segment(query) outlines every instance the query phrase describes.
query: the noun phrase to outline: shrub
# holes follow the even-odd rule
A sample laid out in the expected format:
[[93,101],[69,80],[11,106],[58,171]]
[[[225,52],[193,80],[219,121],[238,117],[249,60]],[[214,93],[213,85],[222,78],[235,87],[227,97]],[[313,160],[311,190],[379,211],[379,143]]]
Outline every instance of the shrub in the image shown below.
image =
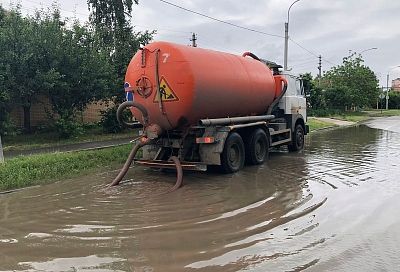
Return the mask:
[[73,118],[69,117],[62,117],[58,119],[57,119],[54,124],[55,129],[58,134],[60,138],[70,138],[74,136],[80,135],[84,133],[84,129],[82,125],[74,120]]
[[[121,126],[118,122],[116,115],[117,109],[117,107],[111,107],[106,110],[102,111],[101,112],[102,117],[100,121],[100,125],[102,126],[104,132],[109,133],[117,133],[123,131],[125,128]],[[127,110],[126,109],[123,113],[122,119],[131,122],[133,118],[131,113]]]

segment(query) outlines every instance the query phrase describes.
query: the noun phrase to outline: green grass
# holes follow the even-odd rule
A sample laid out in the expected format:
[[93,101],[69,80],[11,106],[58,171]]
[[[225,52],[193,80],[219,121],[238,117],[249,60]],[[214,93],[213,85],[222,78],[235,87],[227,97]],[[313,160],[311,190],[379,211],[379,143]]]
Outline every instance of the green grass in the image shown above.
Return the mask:
[[307,125],[308,124],[310,128],[310,132],[312,132],[321,129],[330,127],[334,127],[338,125],[334,124],[332,124],[332,123],[319,120],[313,118],[309,118],[307,121]]
[[130,130],[115,134],[111,133],[107,134],[102,132],[101,128],[93,128],[85,131],[85,133],[81,135],[68,139],[60,139],[55,132],[39,133],[31,134],[27,134],[12,136],[8,136],[2,137],[3,146],[5,151],[16,151],[51,147],[60,146],[77,143],[93,142],[98,141],[103,141],[122,138],[133,137],[133,135],[137,135],[137,132]]
[[354,122],[360,122],[366,120],[370,118],[365,112],[346,112],[346,113],[338,115],[333,115],[329,116],[330,118],[347,121]]
[[390,110],[382,110],[382,113],[381,110],[373,110],[365,111],[365,113],[372,117],[383,117],[396,116],[400,116],[400,109],[394,109]]
[[382,110],[382,113],[381,110],[365,110],[367,111],[351,112],[345,112],[341,114],[337,114],[328,116],[328,117],[336,119],[354,122],[361,122],[366,120],[372,117],[383,117],[396,116],[400,116],[400,110]]
[[90,151],[84,151],[65,153],[57,153],[20,157],[8,160],[4,164],[0,164],[0,191],[36,185],[49,183],[53,181],[90,173],[97,169],[112,166],[118,166],[123,164],[127,157],[131,149],[131,145],[124,145],[115,147]]

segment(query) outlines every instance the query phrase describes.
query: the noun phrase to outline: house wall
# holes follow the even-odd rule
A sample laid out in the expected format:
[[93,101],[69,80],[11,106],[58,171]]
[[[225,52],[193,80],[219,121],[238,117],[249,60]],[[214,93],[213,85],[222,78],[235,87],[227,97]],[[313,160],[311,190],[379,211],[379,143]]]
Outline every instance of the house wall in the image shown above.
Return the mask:
[[400,78],[396,78],[398,79],[392,80],[392,89],[393,91],[397,91],[400,92]]
[[[32,105],[31,110],[31,127],[37,127],[43,125],[48,125],[49,123],[47,112],[51,112],[51,106],[49,98],[45,96],[40,96],[37,101],[37,102]],[[94,123],[100,121],[101,117],[101,111],[107,109],[108,106],[103,102],[95,102],[88,105],[87,109],[81,113],[78,113],[77,117],[77,121],[84,123]],[[23,107],[15,105],[12,109],[10,116],[12,121],[17,127],[22,128],[24,124],[23,111]]]

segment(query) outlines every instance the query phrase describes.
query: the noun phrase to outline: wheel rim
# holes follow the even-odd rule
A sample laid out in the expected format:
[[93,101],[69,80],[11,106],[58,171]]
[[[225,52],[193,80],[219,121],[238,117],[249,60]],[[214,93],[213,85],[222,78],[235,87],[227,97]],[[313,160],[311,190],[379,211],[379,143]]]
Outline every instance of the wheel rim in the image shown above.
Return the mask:
[[240,153],[239,146],[235,144],[230,147],[228,155],[228,160],[232,167],[237,168],[239,166],[240,160]]
[[299,128],[297,131],[296,135],[296,139],[297,147],[301,148],[303,146],[304,142],[304,137],[301,129]]
[[266,146],[265,142],[261,139],[258,139],[255,144],[255,153],[257,160],[259,160],[260,161],[264,159],[266,150]]

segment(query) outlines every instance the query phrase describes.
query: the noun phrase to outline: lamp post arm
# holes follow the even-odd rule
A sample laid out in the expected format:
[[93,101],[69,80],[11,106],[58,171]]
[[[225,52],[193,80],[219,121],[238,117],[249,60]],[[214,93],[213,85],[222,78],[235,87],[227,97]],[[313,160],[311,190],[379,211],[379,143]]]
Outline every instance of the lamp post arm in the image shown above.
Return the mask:
[[297,0],[295,1],[289,6],[287,14],[287,22],[289,26],[289,15],[291,7],[296,3],[300,1],[301,0]]

